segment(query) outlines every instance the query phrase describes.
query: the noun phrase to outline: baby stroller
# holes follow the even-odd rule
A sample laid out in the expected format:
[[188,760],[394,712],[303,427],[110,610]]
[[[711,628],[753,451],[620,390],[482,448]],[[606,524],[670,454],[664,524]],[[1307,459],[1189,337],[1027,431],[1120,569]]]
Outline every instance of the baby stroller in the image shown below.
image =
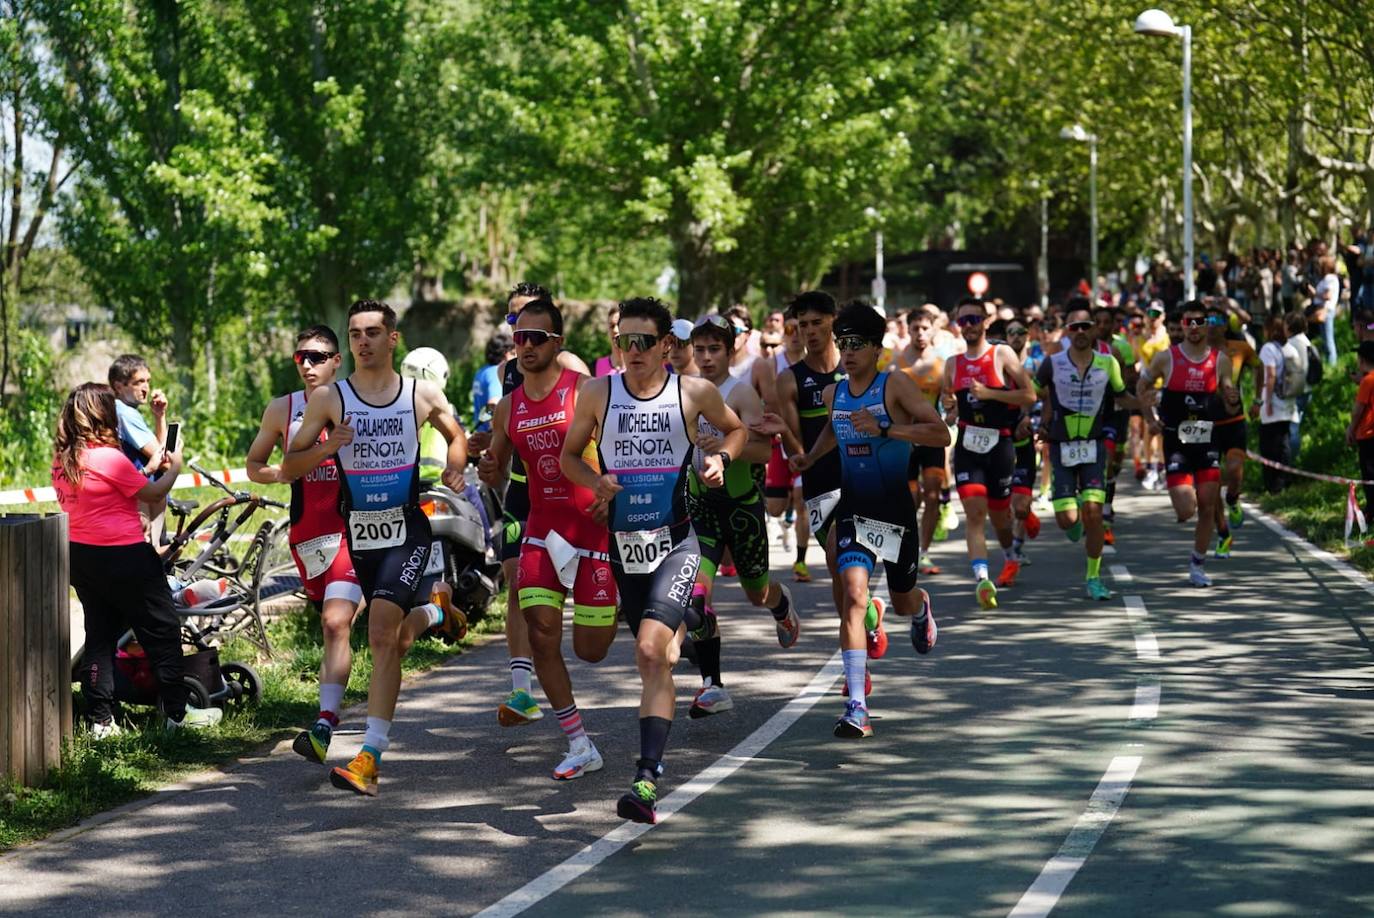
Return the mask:
[[[194,647],[194,652],[183,654],[185,672],[183,680],[188,690],[188,704],[197,708],[217,707],[226,710],[238,705],[255,703],[260,699],[262,683],[260,676],[249,664],[237,662],[220,664],[218,650],[208,644],[203,633],[192,622],[184,621],[182,625],[182,644]],[[144,705],[158,705],[157,683],[150,662],[131,629],[121,637],[117,645],[114,670],[114,697],[117,702]]]

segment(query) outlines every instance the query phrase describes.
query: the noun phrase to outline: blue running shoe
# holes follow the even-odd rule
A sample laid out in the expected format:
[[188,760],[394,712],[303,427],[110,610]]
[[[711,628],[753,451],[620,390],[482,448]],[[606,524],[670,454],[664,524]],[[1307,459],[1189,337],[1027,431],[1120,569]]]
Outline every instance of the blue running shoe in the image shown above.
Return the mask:
[[851,699],[846,704],[844,715],[837,721],[834,730],[834,736],[844,738],[860,738],[871,737],[873,733],[867,708],[855,700]]

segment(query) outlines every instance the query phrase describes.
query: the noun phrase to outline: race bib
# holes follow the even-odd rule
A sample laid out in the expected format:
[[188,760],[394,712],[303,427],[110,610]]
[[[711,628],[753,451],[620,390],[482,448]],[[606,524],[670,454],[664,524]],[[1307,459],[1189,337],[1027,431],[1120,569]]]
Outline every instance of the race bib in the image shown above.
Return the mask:
[[427,577],[433,575],[442,575],[444,571],[444,558],[442,542],[438,540],[434,540],[431,545],[431,551],[425,568],[422,572],[422,577]]
[[328,571],[337,555],[342,541],[342,533],[336,533],[317,537],[295,544],[294,548],[304,568],[306,580],[313,580]]
[[350,542],[352,549],[356,551],[366,551],[390,548],[402,545],[406,540],[407,530],[403,507],[395,507],[383,510],[355,510],[349,514]]
[[1191,420],[1180,423],[1178,433],[1181,442],[1191,444],[1203,444],[1210,443],[1213,426],[1213,422],[1204,420]]
[[987,428],[969,425],[963,428],[963,447],[972,452],[983,454],[990,452],[1000,439],[1001,434],[998,429]]
[[550,530],[544,540],[544,546],[557,572],[559,580],[565,589],[573,589],[580,557],[578,550],[554,530]]
[[853,517],[858,543],[873,552],[876,557],[887,562],[896,563],[899,558],[905,527],[856,515]]
[[628,574],[649,574],[655,571],[673,548],[670,528],[665,526],[654,530],[642,531],[627,531],[614,533],[623,571]]
[[1061,464],[1066,467],[1071,467],[1084,464],[1094,463],[1097,458],[1097,442],[1093,440],[1073,440],[1060,443],[1060,452]]
[[841,493],[839,489],[835,490],[807,499],[806,504],[808,509],[810,528],[813,534],[818,533],[821,527],[837,505],[839,501]]

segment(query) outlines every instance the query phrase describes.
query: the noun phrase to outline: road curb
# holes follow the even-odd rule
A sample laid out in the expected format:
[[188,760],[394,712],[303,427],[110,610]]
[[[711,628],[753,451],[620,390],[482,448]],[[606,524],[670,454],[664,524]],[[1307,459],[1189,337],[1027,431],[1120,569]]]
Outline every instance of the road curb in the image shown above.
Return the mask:
[[1306,553],[1330,567],[1374,597],[1374,586],[1369,577],[1349,563],[1330,552],[1317,546],[1302,536],[1289,529],[1274,517],[1250,503],[1242,501],[1245,511],[1254,517],[1288,544],[1302,548]]

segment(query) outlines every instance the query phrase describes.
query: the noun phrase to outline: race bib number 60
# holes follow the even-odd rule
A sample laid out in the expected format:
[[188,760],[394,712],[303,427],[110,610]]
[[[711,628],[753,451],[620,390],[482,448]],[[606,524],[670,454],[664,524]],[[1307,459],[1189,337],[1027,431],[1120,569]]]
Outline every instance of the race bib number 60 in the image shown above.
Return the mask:
[[963,444],[964,448],[974,453],[985,454],[991,451],[1000,439],[1000,430],[969,425],[963,429]]
[[365,511],[359,510],[352,511],[349,516],[350,536],[351,547],[356,551],[368,551],[395,547],[404,544],[406,537],[406,525],[403,507],[395,507],[390,509]]
[[644,531],[624,531],[614,533],[622,568],[626,574],[649,574],[655,571],[673,548],[670,528],[665,526],[654,530]]
[[857,538],[860,544],[871,551],[877,558],[890,563],[897,563],[900,553],[902,540],[905,532],[905,527],[856,515],[853,519]]
[[821,528],[839,502],[841,490],[836,489],[820,495],[815,496],[806,500],[809,518],[810,529],[813,534],[818,533]]

